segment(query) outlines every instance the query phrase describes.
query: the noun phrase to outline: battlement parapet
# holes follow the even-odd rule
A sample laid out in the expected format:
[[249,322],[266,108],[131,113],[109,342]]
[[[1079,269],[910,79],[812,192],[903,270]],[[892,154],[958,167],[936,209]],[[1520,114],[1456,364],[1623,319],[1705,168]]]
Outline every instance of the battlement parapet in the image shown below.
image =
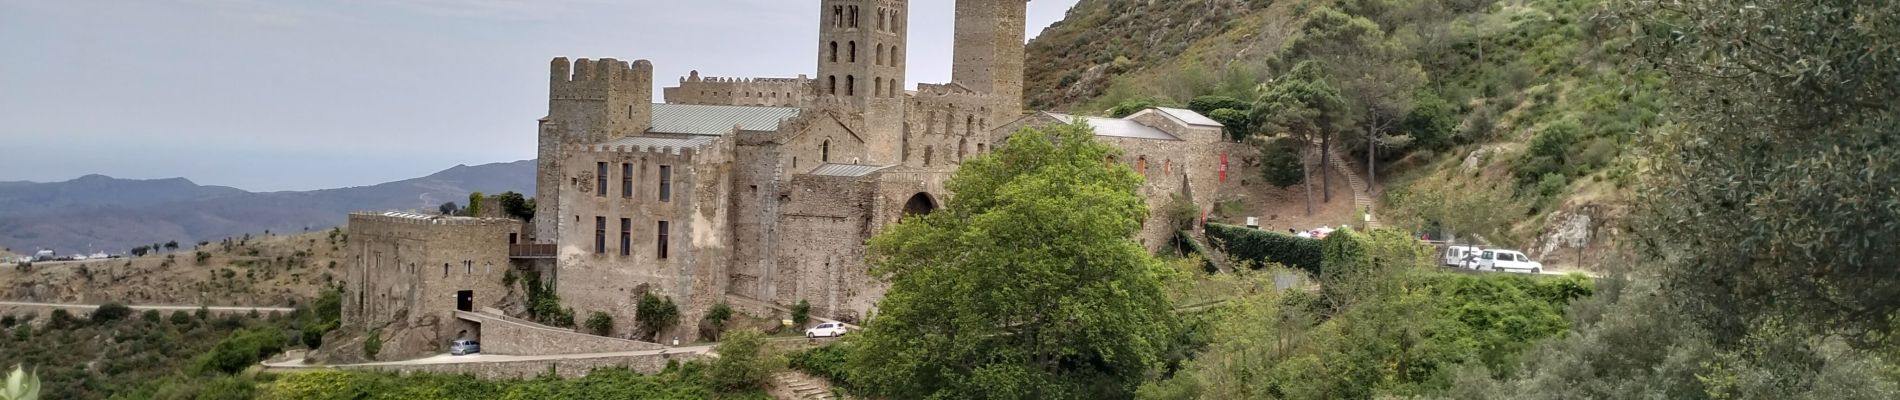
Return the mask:
[[557,57],[552,60],[550,66],[551,80],[555,82],[621,81],[647,81],[651,78],[653,67],[650,61],[640,60],[629,62],[611,58],[593,59],[583,58],[577,59],[570,63],[567,57]]

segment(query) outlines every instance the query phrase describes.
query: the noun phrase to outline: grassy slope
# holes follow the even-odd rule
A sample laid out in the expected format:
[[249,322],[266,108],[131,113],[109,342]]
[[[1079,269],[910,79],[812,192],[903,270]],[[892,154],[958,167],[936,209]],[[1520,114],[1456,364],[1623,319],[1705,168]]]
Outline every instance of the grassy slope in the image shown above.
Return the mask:
[[[199,250],[193,250],[194,244],[181,243],[181,250],[130,258],[78,262],[38,263],[28,272],[12,268],[0,269],[0,287],[11,288],[2,297],[10,300],[73,303],[119,302],[129,304],[190,305],[196,304],[280,306],[296,304],[314,298],[320,288],[342,279],[344,273],[335,266],[343,257],[345,234],[338,230],[333,241],[331,231],[327,230],[293,235],[262,235],[233,238],[228,246],[221,241],[210,242]],[[196,259],[200,250],[209,256],[201,265]]]
[[[1459,125],[1445,148],[1412,149],[1404,159],[1383,160],[1382,182],[1388,195],[1380,209],[1389,226],[1420,227],[1428,220],[1444,220],[1444,205],[1417,204],[1426,192],[1457,206],[1483,205],[1502,212],[1509,229],[1479,233],[1493,243],[1524,247],[1540,254],[1550,225],[1568,222],[1571,215],[1583,214],[1595,217],[1588,225],[1595,231],[1618,217],[1634,169],[1627,155],[1642,133],[1657,126],[1662,99],[1658,78],[1630,73],[1619,52],[1628,42],[1596,15],[1600,5],[1586,0],[1531,0],[1497,3],[1429,25],[1446,34],[1429,43],[1410,36],[1430,77],[1427,90],[1448,102]],[[1101,34],[1103,30],[1117,30],[1120,37],[1161,37],[1181,29],[1150,24],[1116,25],[1102,23],[1115,2],[1083,0],[1070,15],[1083,23],[1054,25],[1030,46],[1030,59],[1055,70],[1084,71],[1095,65],[1072,56],[1116,48],[1155,53],[1098,80],[1109,83],[1086,97],[1044,90],[1051,87],[1090,88],[1090,81],[1063,86],[1063,75],[1034,71],[1028,76],[1032,104],[1099,112],[1128,99],[1152,97],[1178,103],[1195,96],[1213,94],[1251,98],[1251,88],[1273,74],[1268,64],[1288,37],[1295,35],[1306,9],[1333,1],[1282,1],[1265,6],[1247,5],[1243,14],[1217,16],[1193,26],[1207,26],[1218,20],[1223,29],[1179,46],[1144,46],[1140,41],[1085,39],[1118,37]],[[1567,140],[1547,140],[1559,159],[1539,158],[1530,147],[1539,136],[1563,136]],[[1498,225],[1490,220],[1465,225]]]

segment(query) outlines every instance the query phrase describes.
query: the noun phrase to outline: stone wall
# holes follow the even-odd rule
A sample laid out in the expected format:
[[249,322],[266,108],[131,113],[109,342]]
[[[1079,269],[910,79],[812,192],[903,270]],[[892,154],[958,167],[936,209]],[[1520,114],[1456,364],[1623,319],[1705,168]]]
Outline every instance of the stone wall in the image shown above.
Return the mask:
[[[579,59],[570,64],[566,57],[552,59],[550,66],[550,75],[548,115],[538,122],[537,197],[537,215],[558,214],[557,206],[562,185],[561,172],[567,170],[561,151],[565,146],[600,143],[619,137],[642,134],[651,127],[652,79],[652,64],[645,60],[627,62],[609,58],[597,60]],[[543,243],[553,243],[558,229],[552,222],[537,219],[533,236]]]
[[[546,360],[479,361],[456,363],[420,364],[391,364],[352,366],[345,368],[403,374],[471,375],[478,378],[491,380],[510,379],[530,379],[551,373],[564,378],[582,378],[596,369],[613,368],[627,368],[643,374],[653,374],[661,372],[670,361],[685,362],[701,359],[704,355],[696,353],[669,354],[616,355],[582,358]],[[293,370],[296,368],[280,368],[280,370]]]
[[868,307],[857,292],[865,274],[862,264],[865,243],[870,233],[864,210],[870,208],[867,188],[860,177],[797,175],[790,182],[787,201],[779,218],[779,243],[771,289],[773,296],[763,299],[776,304],[791,305],[803,300],[811,303],[814,314],[844,318],[847,311],[860,314]]
[[478,321],[483,353],[503,355],[549,355],[624,352],[662,349],[661,344],[600,336],[576,332],[570,329],[554,328],[503,316],[492,310],[484,313],[456,312],[457,318]]
[[936,167],[960,164],[964,159],[988,151],[985,138],[992,124],[1001,123],[993,119],[998,113],[994,107],[995,99],[991,96],[971,91],[957,84],[931,85],[919,85],[919,91],[910,98],[905,119],[904,133],[900,140],[903,151],[899,158],[903,165],[922,167]]
[[[469,296],[470,308],[498,305],[508,290],[503,285],[504,276],[510,267],[507,242],[510,234],[520,234],[521,222],[510,219],[428,216],[397,213],[374,214],[358,213],[350,216],[348,246],[345,261],[343,318],[346,325],[368,329],[396,325],[435,327],[434,332],[416,332],[432,341],[443,341],[468,334],[473,326],[442,321],[454,321],[452,315],[464,293]],[[427,346],[413,346],[417,352],[427,351]],[[406,354],[389,354],[388,357],[402,357]]]
[[[577,147],[565,151],[563,163],[572,167],[560,175],[566,191],[553,213],[538,216],[537,220],[553,219],[559,230],[556,289],[564,304],[574,309],[577,321],[596,311],[607,313],[619,322],[612,336],[629,336],[632,332],[636,305],[641,295],[650,292],[673,299],[682,311],[681,322],[690,326],[725,293],[732,240],[728,210],[732,170],[733,141],[722,139],[698,148],[625,148]],[[598,186],[598,163],[606,163],[610,174],[604,196]],[[630,194],[622,188],[629,187],[622,173],[625,168],[633,169]],[[690,339],[697,329],[684,329],[679,334]],[[626,226],[626,245],[622,245],[622,226]],[[662,199],[660,186],[668,187],[666,198]],[[666,238],[663,250],[659,240],[663,232]],[[668,180],[661,181],[662,171],[668,171]]]
[[813,80],[802,74],[795,78],[757,78],[701,77],[698,71],[692,71],[690,76],[681,78],[678,87],[663,88],[664,102],[675,104],[726,105],[743,106],[801,106],[813,96],[812,88]]

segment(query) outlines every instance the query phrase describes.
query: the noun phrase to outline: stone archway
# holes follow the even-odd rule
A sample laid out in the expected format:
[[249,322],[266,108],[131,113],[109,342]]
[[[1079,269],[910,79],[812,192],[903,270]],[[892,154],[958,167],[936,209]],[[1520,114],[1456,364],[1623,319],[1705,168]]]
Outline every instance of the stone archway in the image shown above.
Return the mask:
[[907,216],[928,214],[938,209],[939,207],[936,201],[927,193],[919,192],[910,197],[905,204],[903,215]]

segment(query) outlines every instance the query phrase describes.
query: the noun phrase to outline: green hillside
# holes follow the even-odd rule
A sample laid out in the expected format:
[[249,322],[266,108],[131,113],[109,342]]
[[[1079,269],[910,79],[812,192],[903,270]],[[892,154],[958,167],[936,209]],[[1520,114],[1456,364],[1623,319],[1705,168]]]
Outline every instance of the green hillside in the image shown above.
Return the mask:
[[[1464,1],[1207,1],[1161,8],[1154,3],[1083,0],[1069,16],[1073,22],[1054,25],[1030,46],[1031,66],[1028,100],[1034,105],[1108,114],[1116,105],[1149,103],[1186,105],[1199,96],[1225,96],[1256,104],[1264,90],[1301,61],[1313,61],[1346,103],[1337,123],[1320,135],[1347,150],[1354,170],[1364,177],[1368,137],[1376,138],[1376,180],[1384,190],[1378,214],[1387,225],[1525,247],[1542,242],[1552,212],[1585,209],[1611,217],[1632,178],[1627,152],[1636,141],[1659,125],[1665,95],[1659,75],[1634,72],[1625,56],[1630,40],[1627,27],[1606,22],[1604,3],[1584,0]],[[1285,133],[1254,108],[1246,134],[1258,140]],[[1197,7],[1219,8],[1224,12],[1199,13]],[[1180,41],[1147,41],[1128,38],[1169,38]],[[1495,210],[1484,215],[1470,215],[1472,209]]]

